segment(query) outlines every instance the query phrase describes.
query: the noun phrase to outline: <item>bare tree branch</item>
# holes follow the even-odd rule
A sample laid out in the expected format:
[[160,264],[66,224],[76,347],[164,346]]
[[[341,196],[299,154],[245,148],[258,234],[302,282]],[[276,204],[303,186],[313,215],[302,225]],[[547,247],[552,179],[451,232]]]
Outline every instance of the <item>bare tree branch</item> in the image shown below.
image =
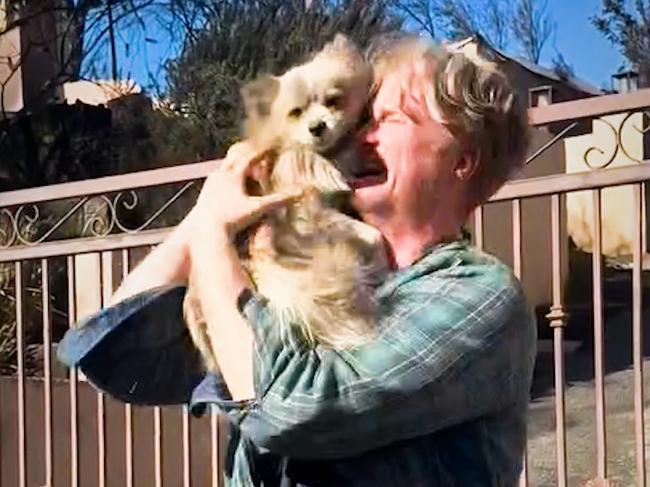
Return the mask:
[[406,15],[406,18],[412,21],[417,25],[432,38],[436,38],[436,25],[434,21],[433,2],[429,0],[403,0],[396,2],[395,7],[399,12]]
[[508,25],[511,14],[511,8],[508,0],[399,0],[394,3],[394,8],[416,24],[419,28],[433,37],[439,34],[447,38],[456,39],[477,35],[483,36],[492,46],[503,49],[508,45],[510,32]]
[[518,0],[512,20],[512,29],[514,37],[522,50],[525,57],[534,63],[538,63],[543,49],[555,29],[555,25],[551,20],[547,11],[547,0]]
[[630,63],[634,69],[638,70],[642,77],[641,84],[650,85],[650,0],[637,0],[631,5],[624,0],[602,0],[601,13],[591,19],[593,24],[613,45],[617,46],[620,51]]

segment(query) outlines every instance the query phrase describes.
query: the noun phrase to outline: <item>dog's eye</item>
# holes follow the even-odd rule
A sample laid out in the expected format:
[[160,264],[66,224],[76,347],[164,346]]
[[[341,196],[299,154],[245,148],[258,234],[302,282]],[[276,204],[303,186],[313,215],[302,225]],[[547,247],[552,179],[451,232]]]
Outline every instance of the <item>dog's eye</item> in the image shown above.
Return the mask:
[[360,114],[359,121],[359,125],[362,127],[367,125],[371,123],[372,121],[372,117],[371,108],[370,104],[367,104],[363,109]]
[[342,101],[342,97],[339,95],[334,95],[327,97],[324,101],[324,105],[329,108],[334,108],[339,106],[341,101]]
[[302,109],[298,107],[297,107],[288,112],[288,116],[292,118],[298,118],[302,113]]

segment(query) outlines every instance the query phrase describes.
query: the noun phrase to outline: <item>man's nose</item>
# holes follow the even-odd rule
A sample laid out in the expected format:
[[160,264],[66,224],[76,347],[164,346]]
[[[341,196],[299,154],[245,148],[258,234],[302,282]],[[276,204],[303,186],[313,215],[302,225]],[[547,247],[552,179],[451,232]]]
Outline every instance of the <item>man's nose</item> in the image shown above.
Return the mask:
[[376,125],[370,123],[361,131],[360,136],[361,141],[370,144],[377,144],[377,134]]

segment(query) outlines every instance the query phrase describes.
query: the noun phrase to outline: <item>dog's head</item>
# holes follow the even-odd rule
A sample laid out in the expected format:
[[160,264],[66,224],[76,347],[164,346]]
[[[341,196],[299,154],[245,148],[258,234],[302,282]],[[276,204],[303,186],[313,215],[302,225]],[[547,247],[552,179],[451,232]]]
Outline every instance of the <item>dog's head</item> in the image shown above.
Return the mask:
[[308,62],[291,69],[279,77],[266,75],[245,85],[241,91],[246,112],[245,136],[265,148],[285,149],[297,146],[308,147],[320,153],[324,153],[336,146],[346,134],[356,127],[367,101],[371,79],[371,70],[356,46],[343,35],[339,34]]

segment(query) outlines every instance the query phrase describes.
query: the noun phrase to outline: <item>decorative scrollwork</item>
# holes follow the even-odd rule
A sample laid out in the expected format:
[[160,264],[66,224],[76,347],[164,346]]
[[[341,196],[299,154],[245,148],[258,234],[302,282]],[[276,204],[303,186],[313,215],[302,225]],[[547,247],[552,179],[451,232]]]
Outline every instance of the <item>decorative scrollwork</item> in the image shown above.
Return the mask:
[[[626,115],[621,124],[618,134],[617,141],[623,154],[629,159],[638,163],[642,163],[643,154],[641,158],[632,157],[626,147],[624,138],[622,137],[623,129],[627,122],[632,119],[633,112]],[[641,114],[641,127],[635,124],[631,124],[631,128],[640,134],[642,138],[650,131],[650,112],[644,111]],[[647,126],[643,126],[647,119]]]
[[[591,169],[600,169],[609,166],[615,159],[619,149],[619,144],[615,143],[612,153],[607,157],[605,157],[606,161],[599,163],[591,163],[589,156],[594,152],[598,152],[602,157],[606,154],[600,147],[593,146],[587,149],[583,156],[583,159],[586,165]],[[594,122],[598,121],[604,124],[611,129],[616,141],[618,138],[618,132],[616,127],[611,123],[604,119],[600,118],[594,120]]]
[[0,210],[0,214],[3,218],[0,221],[0,248],[7,248],[17,243],[25,245],[35,245],[44,241],[49,237],[69,219],[82,205],[84,200],[78,202],[62,217],[58,220],[50,227],[45,230],[43,234],[37,237],[38,232],[38,228],[42,223],[40,210],[37,205],[31,204],[19,206],[13,214],[8,209],[4,208]]
[[9,210],[2,208],[4,209],[0,209],[0,249],[8,247],[12,245],[15,241],[17,236],[15,231],[14,220],[13,214]]
[[[102,237],[117,231],[133,234],[148,228],[165,213],[171,205],[197,183],[188,181],[148,217],[140,219],[137,225],[128,225],[122,217],[137,210],[141,200],[135,190],[117,193],[112,197],[101,195],[92,197],[88,196],[79,199],[60,217],[53,221],[51,206],[42,210],[37,204],[27,204],[19,206],[12,211],[7,208],[0,208],[0,249],[18,245],[34,246],[48,240],[74,216],[80,219],[81,228],[73,232],[75,237]],[[52,203],[43,203],[44,208]],[[45,217],[42,213],[48,213]]]
[[[170,198],[155,212],[143,223],[134,228],[128,228],[120,222],[119,218],[115,218],[115,223],[119,229],[126,233],[135,233],[147,228],[190,188],[194,186],[196,182],[188,182]],[[127,193],[131,196],[131,202],[122,201],[122,206],[127,210],[131,211],[135,209],[139,202],[137,193],[132,190]],[[117,205],[120,201],[123,193],[118,193],[113,203],[114,215],[117,215]]]
[[[114,227],[115,213],[112,209],[113,208],[111,200],[107,197],[103,195],[99,195],[93,202],[95,207],[90,209],[91,212],[86,217],[81,233],[81,237],[100,237],[108,235]],[[97,200],[102,203],[103,204],[98,204]]]
[[[593,120],[605,124],[611,131],[614,137],[613,148],[607,156],[606,151],[596,146],[589,147],[584,153],[583,158],[586,165],[591,169],[600,169],[607,168],[613,162],[620,151],[626,158],[633,162],[639,163],[643,163],[643,155],[640,157],[633,156],[627,145],[631,142],[630,137],[624,135],[629,132],[625,130],[635,114],[641,114],[641,127],[633,123],[630,128],[634,130],[642,137],[650,131],[650,123],[646,124],[646,120],[650,120],[650,113],[646,111],[627,113],[621,120],[617,128],[608,120],[601,118]],[[595,153],[599,153],[603,157],[604,161],[596,163],[591,156]]]

